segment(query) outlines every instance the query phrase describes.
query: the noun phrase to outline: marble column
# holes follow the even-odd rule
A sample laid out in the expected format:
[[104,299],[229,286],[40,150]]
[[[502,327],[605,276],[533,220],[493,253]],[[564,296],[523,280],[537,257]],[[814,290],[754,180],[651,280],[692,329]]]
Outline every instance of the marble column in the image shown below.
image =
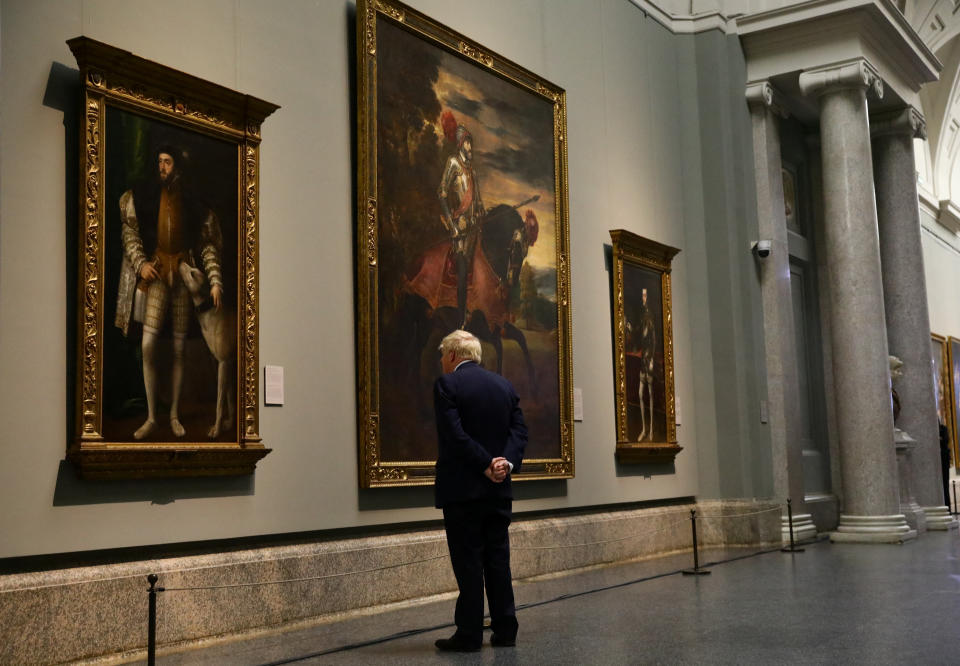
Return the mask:
[[[790,283],[788,238],[784,202],[778,117],[783,113],[774,88],[766,81],[749,83],[746,92],[752,122],[758,214],[759,238],[772,241],[769,256],[757,259],[763,309],[768,411],[771,438],[774,494],[781,503],[790,497],[792,503],[794,540],[814,538],[818,532],[804,504],[803,462],[796,406],[800,400],[798,387],[796,346]],[[788,515],[785,506],[781,519],[781,532],[785,542],[790,540]]]
[[874,194],[869,122],[866,96],[868,88],[880,96],[884,87],[875,69],[865,59],[858,59],[802,72],[798,80],[803,95],[819,95],[826,257],[828,263],[836,408],[840,441],[843,505],[837,530],[831,534],[831,541],[897,543],[917,537],[899,508],[899,485],[893,435],[893,423],[876,204]]
[[889,351],[903,361],[902,376],[892,382],[900,399],[901,409],[898,426],[917,442],[910,452],[911,489],[925,515],[923,521],[928,529],[944,530],[958,527],[943,500],[937,412],[931,370],[930,331],[917,192],[913,138],[925,138],[925,124],[921,115],[911,107],[871,117],[873,140],[873,162],[877,202],[884,295]]

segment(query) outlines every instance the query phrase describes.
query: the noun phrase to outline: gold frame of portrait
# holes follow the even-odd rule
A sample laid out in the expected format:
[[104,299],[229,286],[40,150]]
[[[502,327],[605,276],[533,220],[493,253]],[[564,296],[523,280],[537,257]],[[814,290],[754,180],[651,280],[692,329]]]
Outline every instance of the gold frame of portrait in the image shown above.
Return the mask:
[[[129,52],[82,36],[66,41],[77,61],[83,86],[80,141],[79,252],[76,407],[75,436],[66,453],[84,479],[235,475],[252,473],[258,461],[270,452],[259,436],[258,279],[259,255],[258,238],[260,125],[278,106],[136,56]],[[105,200],[104,176],[107,127],[106,110],[108,105],[169,125],[230,142],[237,146],[237,220],[221,222],[237,226],[237,361],[235,371],[237,441],[221,442],[186,441],[164,442],[106,441],[103,434],[104,338],[105,268]]]
[[[612,267],[614,346],[616,427],[617,433],[616,456],[620,463],[671,463],[682,449],[677,443],[674,373],[674,353],[672,324],[671,261],[680,250],[640,236],[625,230],[609,230],[612,241]],[[661,281],[663,354],[665,395],[666,437],[664,441],[638,442],[628,440],[626,346],[626,306],[624,298],[624,264],[648,269],[659,274]]]
[[960,416],[957,412],[957,401],[960,396],[960,386],[955,385],[953,372],[954,362],[960,360],[954,357],[954,344],[960,346],[960,338],[949,336],[945,339],[946,359],[945,369],[949,387],[950,407],[949,424],[951,440],[951,447],[955,469],[960,470],[960,423]]
[[950,442],[949,446],[953,460],[957,461],[957,445],[955,433],[956,414],[953,408],[953,392],[950,369],[948,337],[931,332],[931,340],[939,344],[941,357],[940,365],[941,369],[941,375],[940,379],[943,387],[945,404],[944,425],[948,428]]
[[377,176],[377,77],[378,57],[389,57],[377,52],[377,20],[383,19],[401,27],[438,49],[449,52],[552,104],[553,118],[556,238],[558,381],[559,440],[556,457],[524,459],[522,472],[514,477],[518,480],[572,478],[575,471],[574,458],[572,366],[566,126],[566,98],[563,90],[462,35],[399,2],[388,0],[357,0],[358,156],[357,287],[358,430],[359,482],[362,488],[429,485],[433,483],[435,461],[384,460],[381,455],[379,346],[381,333],[378,311],[379,274]]

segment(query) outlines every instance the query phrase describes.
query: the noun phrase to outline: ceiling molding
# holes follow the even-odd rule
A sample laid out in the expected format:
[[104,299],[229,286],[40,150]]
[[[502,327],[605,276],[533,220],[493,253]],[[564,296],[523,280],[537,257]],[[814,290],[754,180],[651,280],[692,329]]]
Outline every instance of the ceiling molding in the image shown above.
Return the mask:
[[807,45],[816,52],[816,44],[836,44],[847,35],[856,32],[864,45],[870,45],[878,64],[885,60],[912,89],[917,90],[923,83],[936,80],[943,65],[891,0],[811,0],[770,10],[740,16],[736,20],[738,32],[741,37],[748,60],[778,51],[782,53],[799,52]]
[[681,15],[671,13],[648,0],[630,0],[630,2],[648,16],[675,34],[696,34],[714,30],[718,30],[725,34],[737,34],[735,14],[728,17],[719,10],[691,15]]

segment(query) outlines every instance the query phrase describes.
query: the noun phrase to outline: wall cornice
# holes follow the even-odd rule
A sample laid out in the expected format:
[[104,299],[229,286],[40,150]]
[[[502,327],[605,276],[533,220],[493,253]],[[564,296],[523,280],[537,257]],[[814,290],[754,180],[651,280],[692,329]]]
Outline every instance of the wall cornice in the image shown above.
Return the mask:
[[933,192],[928,189],[923,182],[918,182],[918,197],[921,210],[927,213],[930,218],[937,219],[939,212],[939,201]]
[[951,200],[941,200],[937,220],[941,225],[956,234],[960,232],[960,209]]
[[749,78],[758,80],[821,67],[835,62],[864,58],[873,64],[897,101],[916,104],[916,96],[922,85],[938,78],[942,65],[902,14],[890,0],[813,0],[771,10],[737,17],[737,24],[747,61]]
[[736,19],[734,15],[728,16],[718,10],[690,15],[672,13],[647,0],[628,0],[645,14],[675,34],[696,34],[714,30],[718,30],[725,34],[737,34]]

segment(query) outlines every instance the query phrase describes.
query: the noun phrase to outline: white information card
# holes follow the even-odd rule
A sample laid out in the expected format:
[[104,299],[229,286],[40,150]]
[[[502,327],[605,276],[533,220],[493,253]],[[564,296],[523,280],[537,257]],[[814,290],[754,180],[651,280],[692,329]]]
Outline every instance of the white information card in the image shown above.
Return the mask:
[[264,382],[265,390],[265,405],[284,405],[284,370],[282,366],[274,366],[266,365],[264,369],[265,378]]

